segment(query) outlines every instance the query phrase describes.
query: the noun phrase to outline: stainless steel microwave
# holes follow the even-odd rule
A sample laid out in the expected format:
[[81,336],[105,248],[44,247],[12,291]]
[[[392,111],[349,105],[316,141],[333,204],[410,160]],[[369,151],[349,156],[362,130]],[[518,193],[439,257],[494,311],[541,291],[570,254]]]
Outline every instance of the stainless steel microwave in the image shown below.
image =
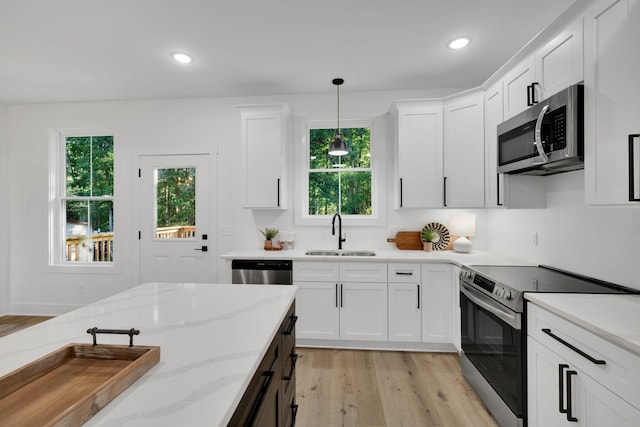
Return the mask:
[[584,141],[583,134],[584,126],[583,85],[574,85],[534,105],[525,111],[498,125],[498,173],[541,175],[547,175],[584,168]]

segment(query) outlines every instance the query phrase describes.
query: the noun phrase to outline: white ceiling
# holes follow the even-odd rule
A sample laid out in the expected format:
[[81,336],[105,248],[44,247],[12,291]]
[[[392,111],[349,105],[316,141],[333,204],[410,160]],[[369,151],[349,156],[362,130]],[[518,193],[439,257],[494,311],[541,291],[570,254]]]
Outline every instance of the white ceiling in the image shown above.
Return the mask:
[[[448,88],[462,89],[478,86],[539,32],[571,5],[573,0],[212,0],[0,0],[0,103],[9,104],[19,103],[308,93],[334,91],[331,81],[335,76],[345,78],[344,91],[360,91]],[[469,47],[461,51],[452,51],[445,46],[448,41],[459,35],[470,35],[473,40]],[[197,60],[188,66],[175,64],[168,55],[175,50],[192,54]]]

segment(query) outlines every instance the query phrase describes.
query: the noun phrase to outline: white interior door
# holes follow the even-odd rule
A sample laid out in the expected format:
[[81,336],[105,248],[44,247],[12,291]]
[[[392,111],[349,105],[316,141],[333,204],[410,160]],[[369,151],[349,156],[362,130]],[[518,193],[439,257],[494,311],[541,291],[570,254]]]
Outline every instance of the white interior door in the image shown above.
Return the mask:
[[209,155],[140,155],[140,193],[141,211],[140,248],[141,282],[183,282],[194,283],[213,282],[211,253],[212,245],[209,223],[210,219],[210,168]]

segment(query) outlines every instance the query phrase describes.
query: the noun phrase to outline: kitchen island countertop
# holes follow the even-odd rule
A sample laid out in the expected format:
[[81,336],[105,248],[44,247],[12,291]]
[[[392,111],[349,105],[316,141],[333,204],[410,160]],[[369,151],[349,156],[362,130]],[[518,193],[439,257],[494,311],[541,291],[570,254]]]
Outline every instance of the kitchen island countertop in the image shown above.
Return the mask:
[[[147,283],[10,335],[0,338],[0,377],[69,343],[91,343],[91,336],[85,332],[92,327],[115,329],[138,329],[142,332],[134,338],[134,345],[161,346],[160,362],[88,421],[85,426],[186,426],[201,425],[214,426],[227,424],[295,297],[296,286]],[[98,335],[98,344],[126,344],[129,338],[121,335]]]

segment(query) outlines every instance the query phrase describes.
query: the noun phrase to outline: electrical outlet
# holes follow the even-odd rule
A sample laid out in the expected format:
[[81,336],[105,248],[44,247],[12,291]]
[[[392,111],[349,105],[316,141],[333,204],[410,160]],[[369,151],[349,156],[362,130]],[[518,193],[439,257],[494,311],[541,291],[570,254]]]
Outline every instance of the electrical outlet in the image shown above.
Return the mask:
[[86,292],[86,285],[84,283],[80,283],[82,284],[79,284],[78,291],[79,294],[85,294]]
[[222,236],[232,236],[233,234],[232,226],[230,225],[220,225],[219,228],[219,235]]
[[532,232],[531,235],[531,243],[533,247],[537,247],[538,245],[538,233],[536,232]]

